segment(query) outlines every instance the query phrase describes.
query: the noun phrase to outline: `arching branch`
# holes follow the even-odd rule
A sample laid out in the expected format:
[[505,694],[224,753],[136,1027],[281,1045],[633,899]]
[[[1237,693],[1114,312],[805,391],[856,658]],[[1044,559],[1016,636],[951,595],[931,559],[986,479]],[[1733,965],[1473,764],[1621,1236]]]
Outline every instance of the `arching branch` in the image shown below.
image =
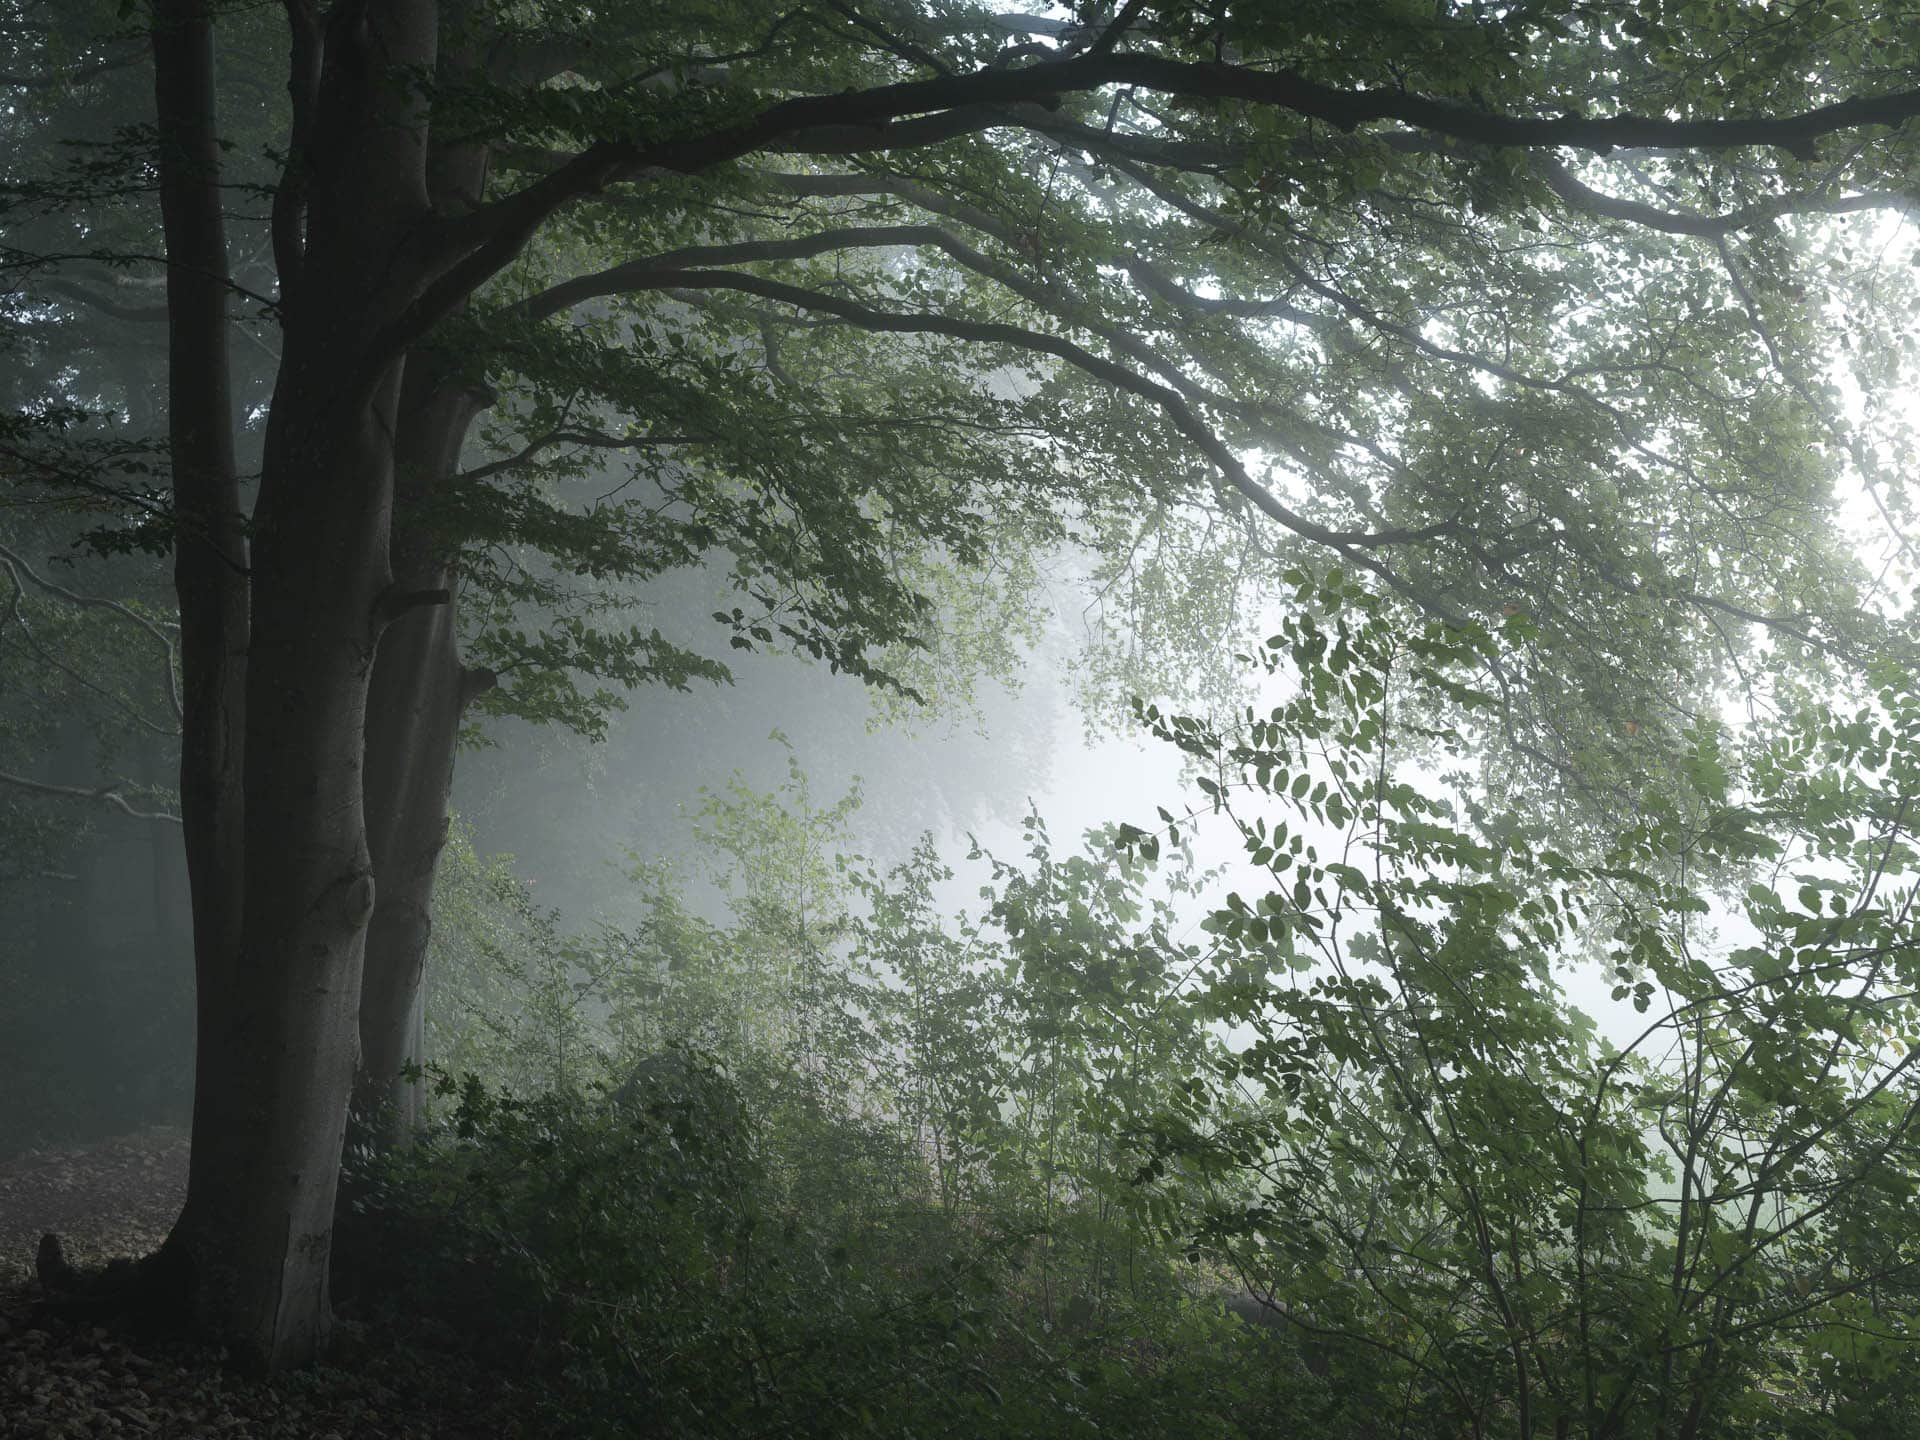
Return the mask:
[[1853,98],[1791,116],[1685,120],[1630,115],[1529,117],[1496,114],[1396,90],[1342,89],[1317,83],[1293,71],[1180,61],[1148,53],[1091,53],[1019,67],[995,68],[778,102],[743,122],[707,133],[649,143],[603,140],[521,190],[454,220],[437,222],[431,235],[439,273],[398,320],[377,337],[361,371],[372,376],[515,258],[549,217],[573,201],[649,172],[697,174],[763,150],[821,148],[816,153],[893,150],[1018,121],[1003,110],[1009,105],[1056,103],[1059,97],[1119,85],[1196,99],[1231,99],[1279,108],[1347,130],[1384,121],[1477,144],[1511,148],[1580,148],[1602,153],[1625,146],[1672,146],[1707,149],[1774,147],[1801,154],[1823,135],[1866,126],[1897,126],[1920,114],[1920,89]]
[[649,449],[708,443],[714,437],[695,434],[618,436],[575,429],[560,429],[549,432],[530,441],[519,451],[461,472],[453,477],[453,484],[468,484],[533,464],[548,450],[566,446],[615,451]]
[[1708,215],[1670,211],[1630,199],[1605,194],[1586,185],[1553,156],[1541,156],[1541,172],[1554,193],[1576,210],[1671,234],[1708,238],[1723,238],[1788,215],[1803,214],[1841,215],[1873,210],[1897,210],[1911,215],[1917,207],[1910,197],[1880,190],[1838,196],[1825,191],[1785,194],[1724,214]]
[[1588,406],[1607,416],[1625,445],[1650,464],[1678,472],[1698,487],[1702,483],[1688,464],[1648,444],[1625,411],[1567,376],[1536,375],[1500,361],[1433,342],[1415,328],[1395,322],[1307,271],[1296,259],[1278,250],[1258,229],[1190,198],[1175,186],[1146,173],[1126,160],[1114,158],[1112,163],[1174,209],[1215,230],[1242,240],[1274,259],[1294,279],[1364,326],[1438,362],[1477,371],[1527,390],[1560,395]]
[[1295,511],[1256,480],[1178,391],[1061,337],[998,322],[978,321],[922,312],[881,311],[845,297],[817,292],[757,276],[723,271],[669,271],[658,277],[658,288],[735,290],[804,309],[820,311],[872,332],[934,334],[976,343],[999,345],[1052,356],[1109,385],[1155,404],[1173,426],[1214,464],[1228,484],[1268,516],[1301,537],[1330,548],[1391,583],[1388,569],[1367,551],[1431,539],[1448,532],[1447,525],[1367,531],[1336,530]]
[[116,301],[76,282],[58,277],[53,277],[40,282],[45,290],[82,304],[112,319],[135,323],[164,323],[169,316],[163,304],[130,305]]
[[31,793],[63,798],[82,799],[108,804],[134,819],[161,821],[177,825],[181,823],[180,816],[162,811],[147,811],[136,808],[120,792],[128,787],[126,782],[116,780],[104,786],[90,788],[59,785],[36,781],[5,771],[0,771],[0,783]]
[[811,258],[842,250],[911,247],[937,243],[937,228],[918,224],[845,228],[774,240],[737,242],[732,244],[683,247],[561,282],[520,302],[514,310],[532,319],[542,319],[590,299],[642,289],[660,289],[660,276],[685,269]]
[[[637,290],[662,288],[662,276],[685,267],[727,265],[786,259],[803,259],[847,249],[909,247],[936,248],[960,265],[1019,296],[1062,323],[1095,336],[1142,369],[1157,376],[1190,403],[1210,406],[1250,427],[1263,443],[1276,447],[1302,466],[1314,463],[1301,430],[1332,444],[1357,446],[1385,462],[1377,444],[1281,409],[1269,402],[1243,399],[1202,386],[1152,345],[1122,327],[1099,318],[1099,309],[1058,278],[1037,279],[990,257],[937,225],[897,225],[848,228],[774,240],[682,248],[568,280],[522,302],[517,310],[532,318],[542,318],[591,298]],[[1190,358],[1200,359],[1196,346],[1187,346]]]
[[76,608],[107,610],[144,632],[161,649],[169,707],[176,721],[183,719],[182,703],[178,690],[176,671],[177,650],[174,640],[162,627],[119,601],[77,592],[41,576],[16,552],[0,543],[0,567],[6,570],[18,589],[21,575],[40,590]]
[[1715,238],[1715,248],[1753,331],[1761,340],[1774,370],[1811,410],[1833,441],[1851,457],[1863,484],[1884,525],[1901,552],[1911,557],[1917,552],[1913,541],[1908,537],[1882,491],[1880,464],[1858,426],[1836,422],[1828,407],[1819,402],[1800,366],[1790,360],[1771,329],[1724,236]]

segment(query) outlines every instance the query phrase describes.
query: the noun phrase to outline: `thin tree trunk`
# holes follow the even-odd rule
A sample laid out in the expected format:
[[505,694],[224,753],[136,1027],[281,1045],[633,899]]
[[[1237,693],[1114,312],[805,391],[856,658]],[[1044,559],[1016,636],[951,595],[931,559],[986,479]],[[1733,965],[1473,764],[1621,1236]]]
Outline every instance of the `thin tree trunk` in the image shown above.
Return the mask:
[[[396,589],[416,593],[446,591],[446,603],[405,613],[384,633],[377,653],[367,716],[365,802],[377,900],[367,939],[360,1016],[361,1059],[349,1130],[350,1149],[377,1155],[407,1142],[420,1124],[424,1086],[408,1068],[424,1061],[425,975],[434,879],[450,827],[449,800],[460,724],[467,705],[495,681],[491,671],[465,669],[458,656],[453,558],[435,538],[426,512],[455,475],[468,428],[494,397],[448,373],[427,354],[412,356],[399,406],[391,548]],[[437,214],[452,214],[479,200],[489,161],[485,146],[457,143],[430,147],[426,162],[428,198]],[[472,40],[441,55],[441,82],[457,87],[485,63]],[[454,32],[463,32],[464,14],[448,13]]]
[[[175,581],[181,614],[182,728],[180,797],[194,931],[197,1033],[193,1132],[200,1137],[223,1124],[231,1101],[215,1037],[223,1031],[223,1008],[238,982],[241,931],[245,658],[249,641],[248,558],[234,457],[226,310],[227,263],[215,131],[213,38],[207,0],[156,0],[153,30],[161,203],[168,259],[169,448],[175,499]],[[219,1182],[195,1146],[185,1211],[165,1249],[191,1286],[199,1247],[193,1241]]]
[[206,0],[158,0],[153,38],[160,133],[161,198],[168,253],[169,369],[169,445],[175,495],[175,581],[181,612],[180,658],[183,674],[181,800],[196,936],[196,959],[204,977],[216,984],[229,977],[237,956],[241,909],[242,693],[249,636],[246,539],[235,460],[226,307],[227,256],[214,128],[212,31]]
[[[425,526],[410,523],[412,505],[438,489],[453,471],[467,427],[489,398],[411,375],[401,406],[398,466],[403,497],[393,533],[395,588],[418,593],[448,591],[448,601],[409,611],[388,628],[377,651],[366,723],[365,804],[377,899],[368,934],[360,1013],[361,1067],[356,1083],[350,1146],[377,1154],[406,1142],[420,1122],[422,1086],[405,1071],[423,1060],[425,971],[434,878],[449,829],[449,797],[461,718],[472,699],[494,680],[490,672],[467,670],[458,659],[452,568],[439,557]],[[428,373],[430,367],[416,357],[415,370]]]

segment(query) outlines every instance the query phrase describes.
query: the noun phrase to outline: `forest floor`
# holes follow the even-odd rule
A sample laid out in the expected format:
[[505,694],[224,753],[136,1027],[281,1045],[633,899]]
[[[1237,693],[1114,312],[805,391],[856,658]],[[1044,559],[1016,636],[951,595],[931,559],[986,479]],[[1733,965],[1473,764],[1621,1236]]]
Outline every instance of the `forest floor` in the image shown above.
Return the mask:
[[30,1152],[0,1164],[0,1437],[161,1437],[165,1440],[464,1440],[530,1434],[526,1394],[476,1362],[450,1327],[380,1318],[342,1316],[329,1365],[273,1381],[246,1378],[225,1366],[223,1351],[179,1337],[126,1334],[46,1315],[32,1274],[40,1234],[59,1233],[69,1261],[82,1271],[147,1254],[162,1242],[184,1198],[188,1143],[178,1131],[154,1130],[78,1146]]
[[157,1128],[73,1147],[31,1151],[0,1164],[0,1286],[13,1290],[32,1275],[37,1244],[43,1232],[60,1234],[67,1259],[77,1267],[99,1266],[111,1258],[148,1254],[163,1241],[184,1200],[188,1147],[186,1135],[176,1130]]

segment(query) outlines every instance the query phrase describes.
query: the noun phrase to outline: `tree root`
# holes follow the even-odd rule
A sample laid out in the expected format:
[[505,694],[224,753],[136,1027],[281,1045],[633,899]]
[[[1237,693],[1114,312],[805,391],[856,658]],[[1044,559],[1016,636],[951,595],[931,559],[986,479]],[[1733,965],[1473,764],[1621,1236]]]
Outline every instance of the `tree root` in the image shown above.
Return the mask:
[[68,1261],[58,1234],[43,1234],[36,1255],[36,1276],[42,1293],[34,1309],[35,1316],[70,1321],[109,1322],[126,1329],[180,1332],[188,1319],[189,1273],[185,1257],[166,1247],[139,1260],[115,1259],[98,1272],[77,1271]]

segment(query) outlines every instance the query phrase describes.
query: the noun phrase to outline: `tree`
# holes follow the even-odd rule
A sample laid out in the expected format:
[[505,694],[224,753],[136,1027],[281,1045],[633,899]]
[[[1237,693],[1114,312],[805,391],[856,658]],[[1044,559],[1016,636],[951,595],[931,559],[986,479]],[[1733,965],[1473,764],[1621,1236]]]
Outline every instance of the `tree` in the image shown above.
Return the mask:
[[[1296,1325],[1385,1366],[1409,1431],[1602,1437],[1748,1434],[1768,1416],[1837,1398],[1865,1413],[1911,1358],[1920,1257],[1911,1225],[1889,1212],[1913,1193],[1920,1115],[1914,1048],[1914,837],[1909,810],[1920,718],[1909,667],[1880,665],[1859,708],[1814,706],[1786,720],[1696,733],[1688,781],[1618,824],[1607,852],[1577,862],[1550,831],[1446,788],[1407,763],[1442,694],[1523,636],[1525,626],[1408,629],[1366,593],[1316,585],[1259,659],[1301,681],[1290,699],[1224,734],[1191,719],[1150,714],[1160,736],[1211,761],[1203,802],[1163,828],[1182,837],[1219,814],[1242,838],[1262,890],[1229,896],[1184,947],[1157,933],[1138,938],[1163,966],[1192,976],[1190,1013],[1233,1028],[1233,1040],[1137,1130],[1143,1184],[1166,1232],[1231,1262]],[[1598,959],[1618,1010],[1587,1015],[1569,1003],[1561,979]],[[1715,933],[1731,887],[1751,940],[1732,944]],[[1155,850],[1160,835],[1134,826],[1134,849]]]
[[[187,1207],[167,1248],[199,1314],[270,1365],[301,1363],[326,1336],[326,1250],[349,1093],[370,1113],[415,1043],[428,902],[457,730],[472,704],[578,714],[597,697],[502,675],[689,679],[697,657],[577,613],[529,636],[514,607],[563,597],[554,565],[617,580],[727,548],[747,603],[718,615],[742,645],[784,641],[880,684],[901,684],[885,653],[925,640],[925,586],[906,555],[984,567],[1004,535],[1074,526],[1122,572],[1215,526],[1256,566],[1307,549],[1333,553],[1427,617],[1527,611],[1536,643],[1489,666],[1498,723],[1534,772],[1616,800],[1716,674],[1767,647],[1811,662],[1887,641],[1825,519],[1835,471],[1857,466],[1900,509],[1873,449],[1831,446],[1833,333],[1792,300],[1800,256],[1829,242],[1792,219],[1898,205],[1920,92],[1885,88],[1909,40],[1843,5],[1780,41],[1761,15],[1735,15],[1710,68],[1690,36],[1691,10],[1416,14],[1389,3],[1288,12],[1138,3],[1079,22],[894,5],[780,12],[719,3],[660,16],[422,1],[285,6],[288,105],[267,201],[279,346],[252,502],[237,459],[229,210],[213,33],[251,32],[203,0],[154,0],[151,148],[165,234],[170,508],[184,675],[181,806],[192,878],[199,991],[194,1160]],[[23,84],[118,75],[125,42],[57,34],[22,6]],[[609,451],[639,457],[645,497],[596,508],[560,502],[524,477]],[[493,406],[497,458],[462,468],[468,434]],[[490,572],[484,558],[508,541],[540,547],[552,561]],[[1556,158],[1562,149],[1614,158],[1603,190]],[[1642,77],[1620,109],[1588,116],[1629,65]],[[456,600],[465,582],[481,589],[463,660]],[[61,278],[54,251],[16,256],[16,273]]]

